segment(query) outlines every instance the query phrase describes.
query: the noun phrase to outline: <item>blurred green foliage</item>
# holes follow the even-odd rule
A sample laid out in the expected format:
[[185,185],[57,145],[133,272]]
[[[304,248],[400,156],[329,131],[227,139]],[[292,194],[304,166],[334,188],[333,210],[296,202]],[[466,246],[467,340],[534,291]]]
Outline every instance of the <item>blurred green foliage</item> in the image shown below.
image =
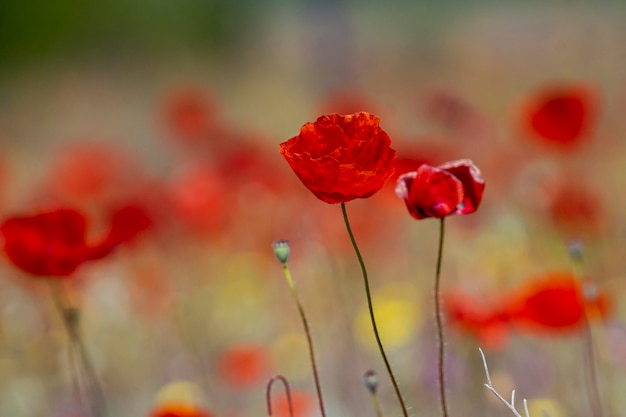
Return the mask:
[[87,56],[116,54],[150,54],[174,48],[211,48],[220,49],[240,40],[253,23],[259,3],[252,0],[223,1],[219,0],[165,0],[143,1],[116,0],[100,1],[64,0],[33,0],[23,1],[8,0],[0,2],[0,64],[4,65],[52,59],[60,59],[83,55]]

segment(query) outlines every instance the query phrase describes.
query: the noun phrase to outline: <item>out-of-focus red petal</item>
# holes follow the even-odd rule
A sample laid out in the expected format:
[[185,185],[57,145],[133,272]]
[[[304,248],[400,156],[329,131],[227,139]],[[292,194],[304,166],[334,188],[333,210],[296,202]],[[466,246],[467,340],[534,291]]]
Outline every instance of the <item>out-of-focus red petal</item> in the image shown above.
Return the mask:
[[551,219],[558,228],[577,235],[596,232],[602,227],[602,210],[599,197],[591,190],[582,184],[566,183],[553,191],[549,205],[549,215]]
[[80,264],[89,258],[89,249],[85,243],[86,220],[82,213],[69,209],[61,209],[32,216],[11,218],[4,221],[0,228],[4,239],[4,250],[10,261],[20,269],[37,276],[66,276],[71,274]]
[[113,244],[119,244],[133,240],[138,234],[150,228],[154,223],[152,218],[145,208],[138,204],[129,204],[121,207],[114,211],[111,217],[111,224],[109,233],[106,240]]
[[257,383],[266,379],[269,369],[269,356],[266,350],[261,346],[249,344],[233,346],[221,354],[218,360],[218,367],[221,375],[226,382],[236,387],[245,387]]
[[524,110],[524,118],[528,129],[533,136],[545,142],[568,146],[577,144],[588,135],[596,118],[597,108],[597,100],[595,95],[589,87],[581,85],[553,85],[545,88],[537,92],[528,102]]
[[514,317],[517,324],[540,330],[566,330],[577,328],[583,322],[585,315],[585,304],[579,282],[571,273],[554,273],[534,280],[524,286],[519,292],[518,304]]
[[[129,157],[128,153],[109,145],[98,143],[79,143],[66,148],[58,156],[49,171],[45,185],[45,191],[64,201],[75,201],[92,203],[96,200],[107,199],[121,194],[135,186],[139,179],[139,169],[136,163]],[[133,177],[134,181],[129,181],[129,177]]]
[[452,328],[456,328],[477,338],[483,347],[493,349],[502,348],[508,340],[508,330],[507,326],[508,316],[506,309],[503,303],[491,303],[480,300],[473,296],[460,291],[446,291],[442,296],[444,313],[448,321]]
[[184,168],[171,182],[167,191],[167,197],[176,218],[185,226],[198,233],[213,233],[223,230],[227,222],[227,210],[224,199],[229,197],[228,187],[223,176],[211,169],[201,166],[190,166]]
[[206,92],[199,88],[187,87],[174,91],[166,98],[164,108],[163,115],[168,128],[177,138],[186,142],[196,142],[200,140],[205,140],[207,135],[211,130],[214,123],[215,111],[216,107],[213,100]]
[[[293,412],[293,417],[306,417],[311,415],[314,403],[314,399],[312,395],[304,391],[292,391],[291,396]],[[281,394],[273,401],[273,417],[289,417],[289,403],[285,394]]]

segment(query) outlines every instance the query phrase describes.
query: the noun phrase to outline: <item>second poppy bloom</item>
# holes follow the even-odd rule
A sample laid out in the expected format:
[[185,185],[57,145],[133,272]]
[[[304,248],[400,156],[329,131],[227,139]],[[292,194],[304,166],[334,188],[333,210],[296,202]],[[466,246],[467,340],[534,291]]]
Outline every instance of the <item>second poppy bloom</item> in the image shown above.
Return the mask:
[[151,221],[143,211],[136,207],[127,206],[112,213],[110,232],[98,243],[92,244],[87,241],[87,218],[80,212],[70,208],[64,208],[32,215],[7,219],[0,226],[0,233],[4,241],[4,250],[9,260],[17,267],[26,272],[38,277],[65,277],[70,275],[83,263],[105,257],[118,245],[133,239],[135,235],[151,226]]
[[410,213],[416,219],[433,218],[443,218],[450,215],[474,213],[482,200],[485,184],[480,171],[469,158],[451,161],[435,167],[425,164],[421,165],[417,170],[403,174],[397,179],[396,194],[403,199]]
[[368,198],[381,189],[386,181],[393,175],[396,152],[390,146],[390,138],[379,126],[380,119],[372,114],[362,112],[349,115],[332,114],[319,117],[314,123],[307,123],[300,129],[300,134],[281,144],[280,151],[303,184],[319,199],[330,204],[343,203],[359,198]]

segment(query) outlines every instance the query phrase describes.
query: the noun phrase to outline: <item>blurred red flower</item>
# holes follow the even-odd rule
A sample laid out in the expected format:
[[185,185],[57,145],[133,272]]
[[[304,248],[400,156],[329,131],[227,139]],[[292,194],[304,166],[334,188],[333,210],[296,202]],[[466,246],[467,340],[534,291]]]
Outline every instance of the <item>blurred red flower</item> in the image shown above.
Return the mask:
[[[293,415],[295,417],[306,417],[311,415],[312,410],[315,399],[312,395],[304,391],[292,391],[291,396]],[[284,394],[277,398],[274,404],[272,417],[289,417],[289,403],[286,395]]]
[[301,129],[299,135],[281,144],[280,151],[303,184],[319,199],[330,204],[343,203],[358,198],[368,198],[381,189],[386,181],[393,175],[396,152],[390,146],[390,138],[379,126],[380,119],[372,114],[362,112],[349,115],[332,114],[319,117],[314,123],[306,123]]
[[443,309],[448,321],[453,328],[457,328],[461,331],[469,334],[477,338],[481,346],[494,349],[503,347],[508,339],[508,306],[505,300],[500,301],[495,303],[477,299],[476,297],[458,290],[450,290],[442,294],[442,302]]
[[600,199],[593,191],[580,182],[574,183],[567,182],[558,186],[560,187],[552,191],[551,200],[549,204],[549,216],[556,226],[565,231],[577,235],[596,232],[601,229],[602,223],[602,210]]
[[206,92],[199,88],[189,87],[185,87],[172,92],[166,99],[164,107],[163,115],[168,127],[176,137],[184,141],[190,142],[203,141],[212,129],[215,122],[216,105],[213,100]]
[[229,186],[225,183],[226,177],[212,169],[199,165],[184,166],[174,177],[166,189],[167,200],[171,206],[174,216],[180,221],[182,225],[197,233],[215,233],[223,230],[228,226],[227,205],[225,198],[231,198],[227,191]]
[[517,300],[511,304],[511,316],[513,323],[521,325],[532,329],[553,331],[558,330],[569,330],[578,328],[584,322],[586,315],[604,317],[609,313],[609,305],[607,297],[594,283],[588,282],[581,283],[573,274],[566,272],[558,272],[539,277],[524,285],[516,294]]
[[525,126],[532,136],[547,142],[564,145],[571,145],[577,143],[588,134],[597,114],[597,101],[595,95],[589,87],[581,85],[553,85],[537,92],[529,99],[523,110],[522,118]]
[[149,417],[212,417],[212,414],[198,407],[184,404],[168,403],[158,407],[153,411],[149,415]]
[[86,241],[87,221],[82,213],[73,209],[64,208],[29,216],[9,218],[2,223],[0,230],[4,240],[4,251],[11,262],[19,268],[33,275],[45,277],[63,277],[71,275],[81,263],[105,257],[118,245],[129,240],[142,230],[148,227],[146,219],[133,208],[123,208],[112,215],[111,227],[106,237],[96,244],[91,244]]
[[478,207],[482,199],[485,183],[479,170],[468,158],[445,163],[436,167],[424,164],[414,171],[403,174],[398,179],[396,187],[396,194],[403,199],[411,215],[418,220],[431,217],[442,218],[451,215],[473,213]]
[[[77,203],[87,202],[96,204],[103,201],[110,201],[130,193],[137,188],[138,184],[143,184],[145,180],[138,163],[131,158],[128,152],[107,144],[97,143],[77,143],[65,148],[56,158],[46,176],[45,192],[50,193],[56,198]],[[133,182],[129,180],[132,176]]]
[[233,386],[238,387],[245,387],[263,380],[268,377],[269,360],[269,356],[266,350],[261,346],[248,344],[250,345],[236,345],[223,352],[218,359],[218,365],[220,373],[224,380]]
[[111,215],[111,223],[109,232],[103,244],[114,247],[122,243],[129,242],[133,240],[140,233],[150,228],[154,225],[154,221],[152,217],[145,207],[140,204],[133,203],[129,203],[113,211]]

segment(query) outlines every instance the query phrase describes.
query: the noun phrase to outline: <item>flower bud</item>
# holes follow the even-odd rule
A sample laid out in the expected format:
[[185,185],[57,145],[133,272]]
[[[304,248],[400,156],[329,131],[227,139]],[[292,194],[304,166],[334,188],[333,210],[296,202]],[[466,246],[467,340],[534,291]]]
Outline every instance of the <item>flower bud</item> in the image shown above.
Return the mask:
[[278,259],[282,264],[286,264],[288,260],[290,253],[290,248],[289,241],[285,240],[278,240],[273,242],[272,246],[275,254]]
[[584,252],[584,244],[582,240],[578,239],[572,239],[567,242],[567,248],[571,259],[578,261],[582,260]]
[[376,393],[378,386],[379,382],[379,378],[375,371],[371,370],[369,370],[364,373],[364,382],[366,387],[370,392],[372,395]]

